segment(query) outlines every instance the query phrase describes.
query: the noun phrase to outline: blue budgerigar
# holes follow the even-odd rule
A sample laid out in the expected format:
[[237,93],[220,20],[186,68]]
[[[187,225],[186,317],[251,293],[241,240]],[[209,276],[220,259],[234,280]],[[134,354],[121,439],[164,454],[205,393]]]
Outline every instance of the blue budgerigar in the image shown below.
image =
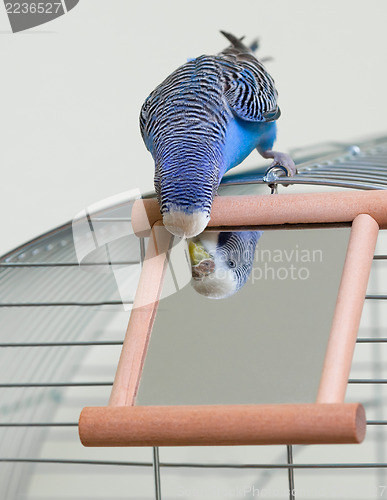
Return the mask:
[[252,269],[257,242],[263,233],[259,231],[210,232],[206,231],[202,234],[189,240],[189,251],[192,273],[192,285],[197,292],[209,298],[219,299],[228,297],[239,291],[249,278]]
[[273,165],[282,166],[290,176],[296,172],[294,163],[288,155],[272,150],[276,136],[276,121],[281,114],[277,102],[277,92],[272,78],[250,49],[239,39],[230,34],[221,32],[232,44],[219,54],[211,56],[203,55],[184,64],[175,71],[149,95],[142,107],[140,115],[140,127],[143,139],[155,162],[155,187],[165,227],[172,233],[181,237],[192,237],[202,232],[208,224],[213,200],[224,173],[239,164],[255,149],[265,158],[273,158]]

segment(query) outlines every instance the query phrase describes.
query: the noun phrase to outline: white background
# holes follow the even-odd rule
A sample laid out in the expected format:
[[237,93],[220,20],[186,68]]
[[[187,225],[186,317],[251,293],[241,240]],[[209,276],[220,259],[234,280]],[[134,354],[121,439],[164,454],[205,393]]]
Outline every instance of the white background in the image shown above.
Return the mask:
[[[225,29],[239,36],[246,35],[248,41],[258,35],[261,40],[260,56],[274,56],[267,67],[276,80],[282,114],[279,124],[278,148],[284,150],[327,140],[354,140],[386,132],[387,87],[387,3],[383,0],[347,0],[318,2],[307,0],[172,1],[83,0],[65,16],[26,32],[12,35],[4,8],[0,7],[0,117],[1,135],[0,152],[1,254],[35,236],[70,219],[84,207],[103,198],[137,187],[146,191],[153,189],[153,162],[140,137],[138,126],[138,115],[142,103],[150,91],[187,58],[221,51],[227,44],[217,30]],[[259,160],[254,153],[246,162],[253,164]]]

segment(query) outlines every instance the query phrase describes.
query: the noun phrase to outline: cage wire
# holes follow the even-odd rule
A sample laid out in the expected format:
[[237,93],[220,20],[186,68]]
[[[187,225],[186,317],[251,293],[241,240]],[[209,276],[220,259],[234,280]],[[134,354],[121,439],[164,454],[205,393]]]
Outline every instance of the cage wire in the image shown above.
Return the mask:
[[[133,286],[125,300],[127,306],[133,299],[147,241],[132,234],[115,240],[109,252],[103,247],[79,266],[72,231],[72,223],[67,223],[31,241],[0,258],[0,463],[0,497],[5,500],[138,499],[274,498],[279,499],[366,499],[387,497],[386,416],[387,386],[387,303],[387,240],[384,231],[380,232],[372,269],[346,397],[346,401],[364,403],[368,420],[366,440],[359,445],[197,447],[167,448],[85,448],[80,444],[77,428],[80,411],[85,406],[104,406],[108,400],[131,308],[123,308],[113,273],[108,271],[114,266],[126,266],[133,271]],[[355,144],[326,144],[293,152],[299,172],[293,179],[278,178],[278,185],[292,184],[286,191],[342,188],[359,189],[387,189],[387,136]],[[267,193],[264,169],[226,175],[220,188],[220,194]],[[129,219],[114,205],[103,209],[99,216],[102,222],[110,221],[113,225]]]

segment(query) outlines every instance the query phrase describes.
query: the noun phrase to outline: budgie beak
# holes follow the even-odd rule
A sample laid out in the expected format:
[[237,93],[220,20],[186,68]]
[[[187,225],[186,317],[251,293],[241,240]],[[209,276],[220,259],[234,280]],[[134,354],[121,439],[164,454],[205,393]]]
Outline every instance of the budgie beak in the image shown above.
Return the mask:
[[211,274],[215,271],[215,263],[213,259],[210,255],[205,249],[200,241],[191,241],[189,244],[189,253],[191,262],[192,270],[192,277],[197,280],[200,280],[207,276]]

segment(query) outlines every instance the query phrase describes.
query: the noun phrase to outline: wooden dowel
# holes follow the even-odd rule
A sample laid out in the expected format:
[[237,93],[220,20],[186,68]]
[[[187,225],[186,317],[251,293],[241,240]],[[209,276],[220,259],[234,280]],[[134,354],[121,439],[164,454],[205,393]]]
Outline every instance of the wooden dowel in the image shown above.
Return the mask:
[[135,234],[139,237],[148,237],[153,226],[157,221],[162,221],[162,217],[159,205],[156,199],[140,199],[135,201],[132,208],[131,217],[131,221],[133,230]]
[[80,439],[84,446],[162,446],[247,445],[360,443],[364,439],[366,426],[364,408],[359,404],[287,404],[285,405],[236,405],[152,407],[92,407],[84,408],[81,414],[79,424]]
[[168,251],[171,244],[172,235],[160,224],[156,223],[153,227],[144,262],[139,283],[130,317],[112,390],[109,405],[116,406],[133,404],[137,390],[156,313],[166,268]]
[[339,403],[344,401],[353,355],[363,307],[372,262],[379,229],[377,222],[368,215],[359,215],[353,222],[344,266],[333,319],[317,399],[317,403]]
[[[304,224],[351,222],[360,214],[367,214],[373,217],[382,229],[387,229],[387,190],[372,190],[370,191],[356,191],[292,194],[236,196],[219,196],[215,197],[208,227],[252,225]],[[132,223],[134,231],[137,235],[149,234],[150,229],[157,220],[163,220],[156,199],[148,199],[146,200],[137,200],[134,204],[132,212]]]

